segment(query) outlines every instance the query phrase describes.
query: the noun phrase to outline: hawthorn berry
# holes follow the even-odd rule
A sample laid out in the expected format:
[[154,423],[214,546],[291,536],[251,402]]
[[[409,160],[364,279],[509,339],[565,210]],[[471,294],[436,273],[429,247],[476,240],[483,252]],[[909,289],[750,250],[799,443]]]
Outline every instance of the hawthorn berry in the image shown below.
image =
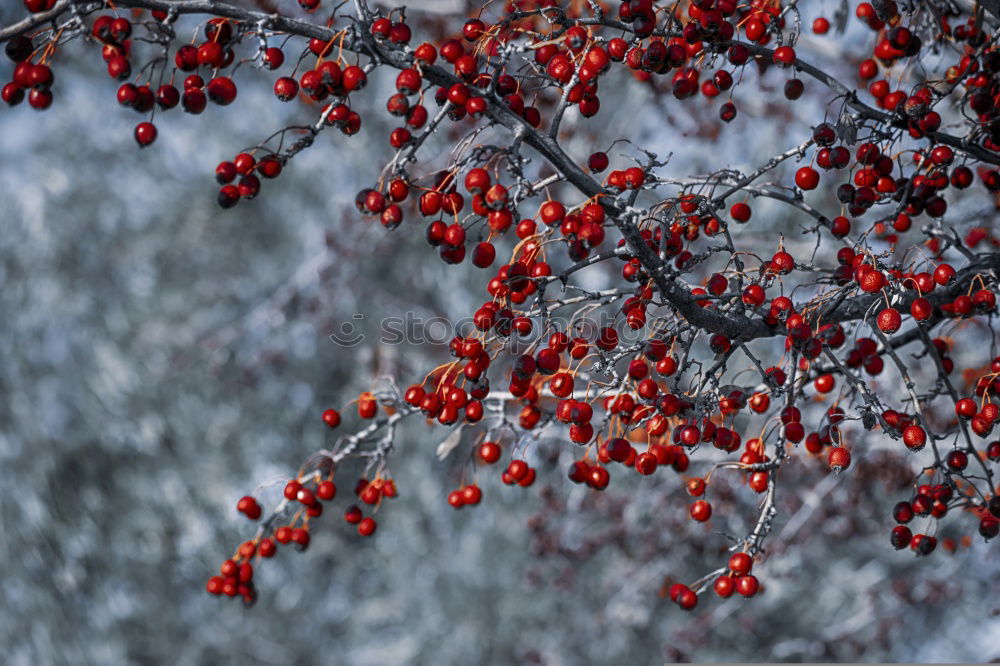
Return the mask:
[[755,596],[759,590],[759,581],[753,574],[746,575],[736,579],[736,590],[742,597],[749,598]]
[[333,499],[336,495],[336,486],[333,481],[325,480],[319,483],[316,488],[315,495],[318,499],[328,501]]
[[[719,115],[721,120],[728,123],[735,119],[737,114],[737,107],[731,102],[727,102],[720,106]],[[740,220],[734,215],[734,219],[745,222],[747,220]]]
[[352,524],[358,524],[362,521],[363,517],[361,509],[355,505],[351,505],[345,511],[344,518],[347,523]]
[[604,490],[608,485],[610,481],[610,475],[606,468],[599,465],[595,465],[590,468],[589,476],[587,479],[587,483],[593,488],[597,490]]
[[230,104],[236,99],[237,93],[237,88],[229,77],[219,76],[210,80],[206,86],[206,92],[209,99],[213,102],[221,106],[225,106]]
[[15,106],[25,99],[24,89],[11,81],[10,83],[5,84],[0,92],[0,99],[1,99],[10,106]]
[[285,76],[277,79],[274,85],[274,92],[276,97],[283,102],[288,102],[295,98],[299,90],[299,83],[293,78]]
[[928,299],[922,297],[918,297],[911,303],[910,312],[912,317],[918,321],[925,321],[929,319],[933,312],[933,307]]
[[796,184],[800,189],[807,190],[813,190],[819,185],[819,174],[811,167],[806,166],[801,168],[796,172],[795,179]]
[[964,419],[970,419],[976,415],[977,411],[977,406],[975,400],[968,398],[964,398],[957,401],[955,407],[956,415]]
[[775,49],[773,56],[773,60],[776,65],[786,68],[792,66],[795,62],[796,58],[796,54],[793,48],[789,46],[782,46]]
[[943,263],[934,269],[933,276],[934,282],[939,285],[944,286],[948,285],[953,279],[955,275],[955,269],[947,263]]
[[747,553],[741,552],[733,554],[730,558],[728,564],[728,569],[734,574],[741,576],[745,576],[751,571],[753,562],[752,558]]
[[260,518],[262,510],[256,499],[250,496],[244,496],[237,502],[237,510],[245,515],[251,520],[256,520]]
[[911,450],[917,451],[923,448],[926,444],[926,433],[923,428],[918,425],[912,425],[905,428],[902,433],[904,445]]
[[588,169],[593,173],[600,173],[607,169],[609,162],[608,156],[602,152],[594,152],[588,159]]
[[902,323],[901,314],[894,308],[889,307],[880,311],[877,317],[877,325],[882,332],[888,334],[892,334],[899,330]]
[[710,519],[712,512],[711,505],[706,501],[702,500],[698,500],[691,505],[690,510],[690,514],[693,519],[699,522],[704,522]]
[[746,203],[738,202],[731,207],[730,212],[731,217],[736,221],[742,223],[748,222],[751,217],[752,213],[751,209]]
[[300,552],[306,550],[310,544],[311,538],[309,531],[304,528],[293,528],[291,531],[291,541],[295,543]]
[[849,451],[843,447],[833,447],[830,451],[828,459],[831,470],[838,472],[845,470],[851,465],[851,456]]
[[151,145],[155,140],[157,136],[157,131],[155,126],[149,122],[142,122],[137,125],[134,131],[134,136],[136,141],[140,147],[145,147]]

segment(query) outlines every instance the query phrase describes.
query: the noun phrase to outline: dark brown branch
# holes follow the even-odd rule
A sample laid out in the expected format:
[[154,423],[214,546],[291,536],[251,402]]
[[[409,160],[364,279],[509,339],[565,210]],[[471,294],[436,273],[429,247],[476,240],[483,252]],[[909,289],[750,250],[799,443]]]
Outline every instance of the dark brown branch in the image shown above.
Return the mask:
[[[739,313],[728,315],[699,305],[686,287],[672,279],[659,255],[644,241],[635,222],[638,212],[618,201],[566,154],[555,138],[532,127],[493,95],[486,95],[488,117],[509,130],[519,139],[536,150],[583,195],[602,202],[633,253],[645,267],[664,299],[693,326],[737,340],[746,341],[778,335],[784,332],[768,325],[761,318],[751,319]],[[259,22],[271,29],[295,35],[330,41],[336,35],[336,30],[296,19],[254,11],[216,0],[119,0],[118,6],[170,11],[180,14],[209,14],[241,21]],[[802,60],[797,60],[795,67],[821,81],[846,98],[849,105],[863,117],[890,124],[893,117],[859,102],[853,93],[831,76]],[[1000,270],[1000,254],[991,254],[961,272],[952,287],[936,290],[929,298],[934,306],[939,306],[951,300],[967,287],[972,275],[983,270]],[[345,40],[344,49],[365,54],[398,69],[411,67],[410,56],[400,49],[386,48],[370,40]],[[73,0],[59,0],[54,8],[0,31],[0,42],[58,17],[76,4],[80,8],[96,7],[95,3],[78,3]],[[862,295],[845,300],[823,318],[827,324],[861,319],[878,296]],[[932,137],[987,162],[1000,165],[1000,156],[955,137],[935,133]],[[450,86],[461,81],[440,66],[423,67],[424,77],[436,86]],[[771,58],[774,50],[752,44],[741,43],[753,53]],[[905,298],[900,307],[907,309],[917,295]]]

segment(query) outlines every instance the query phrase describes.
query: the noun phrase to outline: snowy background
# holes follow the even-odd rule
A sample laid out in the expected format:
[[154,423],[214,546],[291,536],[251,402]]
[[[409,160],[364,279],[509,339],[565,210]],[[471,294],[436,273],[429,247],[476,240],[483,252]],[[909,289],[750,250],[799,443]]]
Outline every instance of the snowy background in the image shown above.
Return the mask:
[[[803,479],[779,504],[778,545],[757,571],[766,590],[754,601],[705,599],[694,613],[684,614],[658,594],[666,575],[689,579],[714,567],[725,541],[685,519],[686,503],[674,474],[626,481],[598,498],[564,480],[564,461],[539,460],[540,482],[528,493],[486,478],[482,506],[455,513],[444,501],[460,475],[459,464],[432,455],[443,433],[419,424],[403,429],[392,466],[402,497],[380,512],[378,537],[362,541],[338,518],[348,487],[320,522],[308,553],[285,552],[258,569],[260,602],[251,610],[206,595],[203,582],[249,531],[232,506],[260,482],[288,474],[329,436],[317,417],[326,406],[342,405],[386,371],[407,384],[444,356],[444,349],[335,345],[328,336],[355,314],[371,339],[381,317],[406,313],[459,317],[475,306],[484,276],[470,266],[446,267],[423,241],[422,226],[412,218],[392,234],[354,212],[354,193],[374,180],[393,124],[375,93],[392,85],[390,76],[376,77],[362,134],[349,138],[327,131],[254,201],[223,213],[215,204],[214,166],[287,123],[309,119],[312,109],[279,103],[270,93],[270,75],[242,69],[238,102],[194,118],[179,111],[158,115],[159,140],[140,152],[131,137],[139,115],[118,106],[97,52],[77,44],[56,58],[55,104],[42,115],[25,106],[0,111],[0,629],[6,664],[100,663],[247,664],[523,663],[556,664],[698,660],[815,660],[980,661],[1000,657],[997,549],[976,539],[972,548],[919,561],[888,548],[889,512],[907,478],[892,457],[859,455],[850,474],[834,477],[807,461],[794,462],[788,475]],[[605,109],[587,125],[602,141],[628,134],[650,150],[674,154],[671,171],[679,175],[730,166],[746,168],[804,140],[821,111],[817,101],[775,105],[784,79],[774,71],[736,90],[742,115],[718,137],[700,130],[720,102],[657,100],[633,85],[602,93]],[[811,249],[783,210],[760,207],[772,230],[755,241],[772,245],[779,230]],[[856,30],[839,42],[804,41],[803,53],[843,53]],[[593,135],[581,133],[567,148],[581,161],[593,148]],[[0,22],[7,25],[22,13],[5,5]]]

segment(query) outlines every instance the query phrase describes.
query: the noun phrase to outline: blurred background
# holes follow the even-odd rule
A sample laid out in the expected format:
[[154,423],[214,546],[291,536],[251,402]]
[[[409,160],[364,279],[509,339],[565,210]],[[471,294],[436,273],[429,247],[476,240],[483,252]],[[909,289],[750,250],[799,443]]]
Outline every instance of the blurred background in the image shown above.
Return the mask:
[[[422,225],[412,216],[392,234],[354,212],[353,195],[376,180],[394,123],[380,102],[395,77],[376,75],[362,132],[353,138],[326,131],[253,201],[224,212],[215,205],[214,167],[288,123],[309,121],[316,109],[277,101],[270,92],[272,76],[246,67],[238,73],[239,100],[196,117],[176,111],[158,115],[159,139],[149,149],[137,150],[131,133],[140,116],[119,106],[96,49],[76,43],[55,58],[55,104],[43,114],[24,106],[0,110],[0,603],[0,636],[7,664],[156,663],[192,664],[584,663],[728,660],[983,661],[1000,657],[1000,558],[983,541],[920,561],[888,547],[889,511],[908,482],[909,462],[872,446],[846,475],[835,476],[800,455],[789,466],[770,554],[756,570],[765,587],[754,601],[705,599],[692,614],[662,598],[668,580],[692,580],[715,568],[729,542],[719,532],[686,519],[687,503],[676,474],[624,478],[605,494],[592,494],[564,479],[569,454],[550,442],[538,452],[539,482],[527,492],[483,478],[484,502],[474,510],[453,511],[444,499],[461,479],[460,460],[438,461],[433,450],[447,433],[416,423],[402,429],[391,465],[401,496],[380,510],[378,536],[362,540],[340,518],[349,488],[328,508],[306,553],[283,552],[258,570],[259,603],[250,610],[205,594],[204,581],[252,529],[234,510],[236,500],[263,482],[289,476],[311,452],[333,442],[318,416],[327,406],[342,406],[386,372],[408,385],[446,356],[444,347],[338,346],[328,337],[349,320],[373,341],[384,316],[464,316],[480,302],[485,274],[466,264],[447,268],[423,240]],[[601,85],[605,109],[589,123],[570,113],[568,150],[579,160],[621,135],[671,158],[670,172],[679,175],[753,166],[805,139],[827,100],[803,98],[794,109],[781,98],[782,75],[770,72],[736,89],[741,116],[721,132],[716,102],[663,100],[619,76]],[[768,231],[746,242],[773,247],[779,232],[806,254],[814,242],[782,208],[761,205],[754,213]],[[867,34],[852,27],[839,41],[803,38],[802,53],[854,66],[847,52]],[[462,12],[461,2],[412,2],[417,39],[437,29],[436,12]],[[0,7],[0,25],[22,17],[18,2]],[[955,211],[981,209],[987,202],[971,192]],[[974,522],[955,518],[955,537],[974,532]],[[815,3],[816,16],[840,3]]]

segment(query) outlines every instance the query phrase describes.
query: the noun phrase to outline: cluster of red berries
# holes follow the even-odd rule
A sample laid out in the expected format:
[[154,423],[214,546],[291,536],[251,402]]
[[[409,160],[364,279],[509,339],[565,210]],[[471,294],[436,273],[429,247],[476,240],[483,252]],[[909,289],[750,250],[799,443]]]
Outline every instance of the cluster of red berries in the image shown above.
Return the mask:
[[478,485],[474,484],[468,484],[459,489],[453,491],[449,493],[447,499],[449,504],[455,509],[459,509],[465,506],[474,506],[479,504],[482,498],[482,492]]
[[[504,337],[533,332],[532,320],[515,311],[552,272],[533,236],[541,229],[557,229],[567,243],[570,260],[581,261],[603,240],[607,209],[600,200],[588,202],[573,213],[559,200],[544,201],[535,219],[515,220],[516,200],[484,167],[472,167],[462,180],[456,171],[437,174],[434,185],[419,196],[418,209],[423,216],[455,215],[455,222],[431,221],[425,236],[448,263],[464,261],[470,226],[457,221],[467,205],[458,183],[462,183],[475,216],[491,234],[502,234],[513,226],[522,242],[510,263],[502,265],[486,286],[491,298],[473,316],[479,331]],[[665,435],[675,417],[670,446],[653,441],[641,454],[624,438],[610,438],[598,447],[596,463],[583,458],[571,464],[569,479],[602,490],[611,480],[606,465],[615,461],[650,475],[663,464],[684,472],[689,464],[685,449],[707,441],[730,453],[740,448],[740,435],[709,420],[684,417],[692,404],[662,389],[649,375],[651,362],[664,378],[677,370],[677,359],[666,354],[668,342],[654,339],[646,349],[646,359],[634,357],[627,372],[636,390],[607,397],[602,407],[622,424],[643,424],[651,438]],[[574,373],[563,369],[562,353],[579,361],[593,348],[609,353],[618,347],[617,332],[606,328],[593,342],[556,332],[537,353],[515,358],[508,390],[522,402],[519,426],[530,430],[540,422],[542,386],[559,399],[555,416],[570,427],[570,440],[584,445],[594,439],[591,404],[574,399]],[[415,384],[406,391],[405,402],[431,419],[450,426],[463,418],[473,424],[482,418],[482,401],[491,393],[486,374],[499,348],[488,349],[483,338],[455,338],[450,346],[457,362],[430,377],[431,389]],[[583,107],[596,100],[596,78],[614,59],[596,47],[585,51],[575,32],[569,29],[561,43],[538,48],[536,58],[552,79],[566,85],[577,76],[580,95],[570,94],[568,100]],[[825,324],[815,330],[788,297],[778,296],[762,311],[766,323],[787,329],[786,345],[807,361],[816,359],[825,348],[838,349],[847,339],[840,324]],[[436,97],[453,121],[484,114],[486,104],[476,90],[493,84],[457,39],[444,43],[441,53],[464,83],[438,89]],[[855,182],[839,192],[853,217],[861,214],[885,195],[897,193],[909,183],[891,178],[893,164],[874,143],[858,148]],[[678,201],[687,218],[666,229],[643,230],[643,239],[651,249],[664,250],[680,270],[693,255],[683,242],[718,233],[725,227],[714,215],[701,213],[703,199],[686,194]],[[837,425],[845,416],[838,406],[828,410],[829,423],[807,435],[798,409],[790,406],[781,413],[783,439],[817,454],[828,446],[827,463],[836,472],[851,465],[850,451],[840,443]],[[834,279],[841,285],[854,280],[862,292],[876,294],[888,288],[912,289],[921,282],[913,275],[878,267],[866,256],[845,247]],[[410,131],[426,123],[426,110],[409,102],[424,86],[419,68],[402,70],[386,108],[394,115],[419,121],[394,130],[389,140],[395,150],[403,150],[415,140]],[[411,185],[407,178],[397,176],[381,190],[363,189],[356,199],[359,212],[378,216],[388,229],[400,225]],[[744,287],[740,300],[753,310],[765,306],[767,285],[797,268],[793,256],[781,248],[761,266],[761,281]],[[633,329],[644,326],[645,305],[654,295],[640,261],[620,251],[623,278],[641,285],[623,308]],[[770,463],[761,439],[750,439],[740,458],[751,490],[764,493],[770,482],[769,471],[752,467]],[[836,143],[836,130],[823,124],[815,130],[819,167],[841,169],[851,164],[851,152]],[[914,180],[915,198],[894,224],[895,231],[906,232],[909,216],[940,209],[927,195],[937,181]],[[875,341],[862,337],[848,355],[847,367],[863,366],[872,376],[881,373],[882,363]],[[719,412],[729,415],[745,407],[757,413],[767,412],[771,400],[765,391],[746,396],[738,392],[720,399]],[[604,182],[609,193],[640,189],[647,183],[648,173],[638,166],[612,171]],[[754,596],[758,581],[738,567],[716,581],[717,593]],[[893,420],[888,411],[882,417],[901,431],[904,445],[917,450],[927,441],[923,428],[904,415]],[[507,484],[531,485],[535,471],[523,460],[514,458],[500,475]],[[712,307],[713,300],[698,296],[723,296],[730,286],[724,275],[714,274],[704,288],[691,291],[701,307]],[[472,262],[483,269],[494,265],[497,249],[491,241],[479,241],[472,249]],[[482,491],[472,483],[447,494],[450,506],[479,503]],[[902,325],[898,311],[888,307],[876,318],[883,332],[894,333]],[[512,79],[500,77],[494,85],[506,102],[521,114]],[[480,20],[470,20],[463,31],[463,38],[473,42],[495,33]],[[805,191],[819,186],[819,174],[808,166],[796,173],[796,184]],[[500,460],[501,448],[496,441],[480,444],[479,460],[490,465]],[[700,498],[689,507],[693,520],[709,521],[713,506]],[[729,212],[734,221],[747,223],[753,214],[747,202],[735,203]],[[359,416],[374,419],[378,406],[369,394],[358,400]],[[818,394],[830,393],[836,384],[832,373],[824,373],[813,380]],[[594,152],[586,166],[595,174],[608,169],[607,155]],[[932,165],[947,167],[954,154],[939,147],[930,152]],[[716,334],[709,343],[716,355],[730,352],[732,340]],[[416,51],[418,64],[432,65],[438,53],[426,44]],[[847,236],[851,221],[838,216],[830,227],[837,237]],[[767,379],[777,387],[787,382],[783,369],[768,368]],[[776,62],[793,65],[795,53],[782,46],[775,53]],[[699,479],[687,486],[694,497],[703,495],[708,484]],[[326,65],[325,86],[337,80],[334,68]],[[384,23],[372,33],[382,39],[392,39]],[[723,90],[732,82],[724,71],[715,77]],[[948,286],[955,272],[944,274],[939,285]],[[753,39],[764,44],[769,37],[766,30]],[[678,595],[691,604],[691,591]],[[322,95],[316,84],[307,90]]]
[[[300,552],[307,549],[311,541],[310,520],[318,518],[324,513],[324,502],[333,501],[338,494],[332,471],[326,475],[316,471],[287,481],[282,490],[283,502],[265,523],[265,527],[256,538],[242,544],[234,557],[222,564],[220,575],[211,577],[206,586],[209,594],[240,598],[250,606],[256,599],[256,592],[253,586],[253,561],[274,556],[279,546],[291,544]],[[398,497],[394,479],[380,477],[370,481],[362,477],[356,483],[354,493],[361,505],[377,507],[385,499]],[[351,504],[344,511],[344,522],[354,526],[360,536],[370,537],[376,532],[377,522],[373,516],[366,516],[358,504]],[[241,498],[236,505],[237,511],[254,522],[262,518],[263,508],[255,497],[247,495]],[[322,415],[322,420],[332,430],[341,424],[340,411],[328,408]],[[474,504],[479,502],[478,487],[466,486],[463,497],[465,503]],[[271,526],[277,519],[288,515],[288,506],[296,507],[293,517],[276,527]]]
[[522,487],[530,487],[534,482],[536,478],[536,472],[535,468],[530,466],[526,461],[518,459],[512,459],[505,470],[501,474],[501,479],[504,484],[509,485],[518,485]]
[[[597,203],[586,204],[578,213],[568,213],[564,204],[551,199],[540,206],[538,217],[544,228],[557,228],[567,243],[567,250],[571,260],[580,261],[604,242],[605,208]],[[469,170],[464,179],[464,189],[469,195],[475,222],[484,222],[484,230],[493,235],[503,234],[514,225],[515,203],[504,184],[496,183],[484,168],[478,167]],[[358,193],[356,201],[359,212],[370,215],[379,215],[383,226],[394,228],[402,222],[404,215],[398,204],[408,197],[410,186],[405,180],[397,178],[389,183],[385,194],[370,187]],[[521,261],[501,268],[495,281],[491,282],[488,288],[492,296],[507,287],[510,280],[530,291],[513,296],[522,299],[533,292],[534,283],[524,278],[536,278],[549,276],[547,263],[534,261],[539,244],[531,240],[522,247]],[[455,174],[441,174],[434,188],[426,191],[419,198],[419,212],[425,217],[444,215],[459,216],[465,209],[466,199],[458,190]],[[428,244],[438,248],[442,259],[448,263],[461,263],[467,255],[466,245],[469,239],[468,224],[447,223],[442,218],[431,222],[425,231]],[[480,241],[473,247],[472,260],[477,267],[488,268],[496,257],[495,245],[489,241]],[[534,219],[525,218],[516,224],[516,236],[526,240],[537,232],[539,225]],[[520,271],[523,265],[529,273],[506,276],[505,271]],[[524,289],[512,289],[514,293]]]
[[[918,555],[927,555],[934,551],[937,545],[936,536],[920,533],[914,533],[908,524],[916,518],[928,516],[935,519],[943,518],[949,511],[949,503],[955,495],[952,486],[944,484],[926,485],[918,487],[916,493],[909,501],[902,501],[896,504],[892,512],[893,518],[898,524],[890,531],[890,544],[898,550],[908,547]],[[1000,534],[1000,497],[994,497],[983,507],[979,507],[974,513],[979,519],[978,533],[986,539],[991,539]]]
[[[534,484],[536,477],[536,469],[522,459],[512,458],[501,473],[501,481],[506,485],[517,485],[523,487],[529,487]],[[448,501],[453,507],[458,508],[467,504],[477,505],[481,498],[481,490],[477,485],[471,484],[449,494]],[[496,441],[489,440],[481,443],[477,450],[479,462],[486,465],[492,465],[499,461],[502,453],[502,446]]]
[[[988,50],[978,59],[970,53],[963,54],[959,63],[948,68],[945,79],[950,84],[964,83],[968,91],[967,102],[969,109],[988,130],[990,135],[983,144],[994,151],[1000,146],[1000,128],[996,121],[1000,112],[995,98],[1000,84],[997,75],[1000,71],[1000,51]],[[899,14],[894,6],[891,13],[878,14],[879,8],[867,3],[860,3],[856,11],[857,17],[882,36],[873,49],[873,57],[862,61],[859,66],[859,77],[863,80],[872,80],[878,76],[881,67],[888,68],[902,58],[917,56],[923,45],[921,38],[905,26],[897,25],[887,30],[885,25],[894,23]],[[881,109],[903,112],[905,126],[916,139],[939,129],[941,118],[936,112],[928,111],[933,95],[931,89],[922,87],[909,94],[903,90],[891,91],[888,77],[869,83],[869,91]],[[964,42],[974,49],[982,46],[988,37],[971,16],[965,24],[951,28],[948,17],[942,15],[942,29],[954,42]]]
[[46,63],[49,52],[48,48],[38,62],[32,62],[35,51],[32,40],[20,34],[10,39],[5,46],[5,54],[15,65],[11,81],[5,84],[0,91],[0,98],[10,106],[14,106],[22,102],[27,97],[29,105],[38,110],[44,110],[51,105],[53,98],[51,87],[55,80],[51,67]]
[[[377,478],[371,481],[361,477],[356,484],[355,493],[362,504],[378,507],[383,499],[390,499],[398,497],[398,494],[395,483],[392,478]],[[357,525],[358,534],[362,536],[372,536],[378,525],[372,516],[364,516],[361,508],[356,505],[350,505],[344,515],[346,523]]]
[[728,564],[728,572],[718,577],[713,584],[714,589],[717,595],[723,598],[728,598],[734,591],[746,598],[754,597],[760,588],[758,579],[751,573],[753,560],[746,552],[736,552],[730,558]]
[[[198,74],[192,73],[183,81],[183,93],[171,82],[161,84],[154,93],[149,84],[122,83],[117,92],[118,103],[142,114],[150,113],[155,107],[166,112],[180,105],[188,113],[199,114],[204,111],[209,100],[222,106],[232,103],[237,96],[237,88],[231,79],[225,76],[215,76],[207,82]],[[214,71],[231,65],[236,57],[231,45],[234,35],[232,24],[228,20],[217,18],[207,22],[204,29],[205,41],[199,45],[185,45],[178,49],[174,59],[177,72],[195,72],[201,67]],[[109,77],[116,80],[125,81],[133,75],[130,61],[132,25],[126,18],[103,14],[95,20],[91,32],[93,38],[102,45],[102,53]],[[145,147],[154,142],[157,136],[157,129],[151,121],[143,121],[136,126],[134,135],[139,147]],[[157,10],[152,12],[153,19],[161,21],[168,19],[167,13]]]
[[[760,590],[760,584],[758,578],[750,573],[753,565],[753,559],[747,552],[737,552],[732,555],[728,562],[726,572],[716,577],[713,583],[713,589],[720,598],[730,598],[734,592],[745,598],[754,597]],[[697,605],[699,598],[698,592],[681,583],[674,583],[669,590],[669,596],[671,600],[683,609],[689,611],[694,609]]]
[[238,203],[240,199],[252,199],[260,192],[261,182],[260,178],[275,179],[282,171],[282,159],[274,154],[267,154],[258,161],[251,153],[240,153],[234,157],[232,161],[221,162],[215,169],[216,181],[222,186],[218,195],[218,204],[224,208],[230,208]]
[[224,596],[232,598],[240,597],[246,606],[251,606],[257,601],[257,592],[253,581],[254,573],[254,567],[251,561],[255,556],[262,558],[273,557],[277,550],[275,543],[269,537],[259,541],[248,541],[241,545],[235,558],[225,560],[220,567],[219,575],[212,576],[206,583],[206,589],[209,594],[217,596]]
[[[615,38],[608,42],[606,52],[593,56],[594,48],[587,54],[586,63],[623,62],[639,80],[649,81],[653,75],[663,75],[675,70],[671,78],[671,94],[680,100],[700,94],[712,99],[733,86],[733,76],[722,68],[705,80],[700,81],[699,59],[707,50],[719,48],[735,38],[737,29],[741,27],[747,40],[764,46],[785,27],[785,19],[779,8],[769,3],[756,1],[745,7],[732,0],[693,2],[688,5],[686,18],[678,11],[674,17],[683,24],[682,36],[664,40],[652,39],[644,46],[630,46],[625,39]],[[619,6],[619,18],[630,25],[636,36],[643,38],[653,35],[657,21],[654,3],[649,0],[627,0]],[[771,61],[780,68],[791,68],[797,60],[792,46],[780,45],[772,52]],[[737,43],[728,47],[727,58],[734,67],[744,66],[753,55],[745,45]],[[802,95],[804,87],[800,80],[792,79],[785,84],[785,97],[793,101]],[[720,106],[719,117],[727,123],[736,117],[736,108],[731,100]],[[579,78],[586,81],[582,66]]]
[[[989,437],[1000,418],[1000,406],[990,401],[985,401],[978,409],[976,401],[971,398],[964,398],[956,402],[955,412],[962,421],[967,421],[972,432],[982,438]],[[990,383],[996,383],[997,375],[989,376]],[[1000,365],[1000,356],[994,360],[994,364]],[[960,466],[956,465],[952,468],[964,469],[964,464]],[[951,458],[948,463],[951,465]]]
[[[436,383],[434,390],[426,391],[422,385],[413,385],[405,391],[404,400],[409,406],[420,410],[427,419],[436,419],[443,425],[454,425],[462,415],[470,423],[478,422],[483,416],[482,400],[489,394],[489,383],[484,373],[491,359],[478,340],[470,340],[467,348],[463,345],[464,358],[468,358],[465,373],[454,363],[447,371],[432,374],[432,381]],[[467,383],[468,390],[455,384],[462,383],[463,376]]]
[[[394,160],[377,185],[357,193],[356,208],[391,230],[403,224],[406,201],[426,220],[426,239],[445,262],[487,268],[486,300],[472,312],[475,331],[451,340],[452,359],[406,390],[401,404],[366,391],[356,399],[356,412],[371,433],[387,419],[416,413],[445,425],[480,423],[498,375],[526,432],[562,423],[576,452],[567,473],[570,481],[603,491],[616,463],[647,477],[666,465],[683,475],[703,444],[731,457],[702,476],[685,479],[692,521],[712,520],[709,484],[713,471],[732,467],[755,495],[771,491],[788,445],[799,445],[838,473],[851,467],[851,452],[840,430],[847,419],[845,393],[862,396],[860,371],[879,377],[909,314],[915,327],[996,312],[995,279],[981,265],[959,272],[943,258],[940,238],[928,238],[928,263],[892,264],[891,253],[873,252],[870,239],[897,245],[920,215],[938,219],[949,212],[945,194],[981,181],[989,191],[1000,191],[1000,171],[969,166],[977,151],[1000,148],[1000,52],[974,20],[952,28],[943,16],[938,33],[915,20],[908,24],[893,0],[859,4],[855,15],[879,35],[858,71],[876,108],[852,98],[863,138],[825,121],[813,128],[814,162],[796,168],[793,206],[825,179],[846,178],[835,188],[842,214],[819,220],[841,241],[860,225],[858,242],[844,241],[831,270],[794,255],[782,243],[745,271],[736,248],[725,269],[706,264],[720,245],[701,253],[695,242],[729,232],[729,223],[750,224],[754,214],[749,201],[726,202],[742,185],[719,197],[685,187],[633,228],[632,242],[605,238],[624,210],[670,184],[651,166],[614,164],[605,152],[592,152],[582,166],[604,180],[589,182],[582,201],[570,198],[558,178],[532,185],[498,147],[462,151],[445,169],[419,178],[406,173],[423,141],[444,122],[513,127],[536,148],[560,137],[558,124],[567,108],[587,119],[601,112],[599,83],[614,67],[677,99],[718,97],[732,90],[752,59],[763,67],[812,71],[797,55],[780,2],[700,0],[665,7],[652,0],[625,0],[604,19],[576,22],[586,2],[564,11],[554,24],[529,9],[557,10],[544,0],[506,3],[525,12],[492,24],[481,17],[467,20],[456,37],[411,48],[412,33],[401,12],[364,19],[324,40],[313,36],[287,76],[275,74],[274,95],[282,102],[299,100],[322,109],[308,136],[280,153],[261,146],[218,164],[219,204],[226,209],[259,193],[262,178],[277,178],[291,156],[326,126],[351,136],[361,130],[360,106],[351,106],[375,69],[390,65],[399,70],[384,105],[399,124],[387,136]],[[92,28],[122,105],[150,117],[134,129],[140,147],[156,141],[153,113],[180,107],[193,114],[236,100],[233,77],[239,44],[247,35],[260,39],[254,62],[273,73],[285,66],[285,51],[248,22],[212,17],[192,42],[175,50],[168,82],[151,86],[156,67],[165,81],[171,61],[156,60],[132,75],[132,30],[156,27],[114,14],[97,16]],[[537,310],[546,286],[570,274],[554,275],[553,251],[561,247],[576,271],[602,249],[626,285],[613,300],[617,324],[639,332],[669,295],[658,279],[675,281],[687,323],[649,332],[643,344],[626,344],[618,326],[603,326],[595,333],[539,326]],[[253,566],[287,543],[304,550],[310,543],[310,524],[337,495],[333,469],[319,468],[288,481],[277,509],[208,583],[210,593],[254,601]],[[951,448],[934,467],[935,480],[896,507],[892,545],[925,554],[936,548],[935,528],[914,535],[908,525],[917,515],[939,519],[959,506],[976,515],[982,537],[996,536],[1000,499],[988,495],[985,503],[970,491],[969,465],[1000,461],[1000,442],[991,442],[981,457],[973,446]],[[727,359],[748,340],[731,327],[699,326],[697,314],[717,322],[735,311],[785,345],[780,365],[758,364],[762,385],[720,387]],[[46,108],[51,102],[53,43],[36,48],[33,36],[9,39],[5,52],[16,66],[2,93],[4,101]],[[887,69],[927,51],[919,32],[965,49],[942,85],[893,90]],[[751,534],[720,576],[670,589],[671,600],[690,610],[710,580],[719,597],[757,595],[760,582],[750,573],[760,545]],[[862,418],[866,430],[878,423],[912,452],[943,441],[937,423],[916,403],[910,415],[868,404]],[[974,396],[955,399],[956,432],[989,437],[1000,415],[989,396],[1000,391],[1000,358],[979,374]],[[791,283],[808,269],[874,319],[873,339],[823,313]],[[378,525],[365,510],[397,495],[381,446],[371,453],[375,479],[360,478],[343,519],[367,537]],[[537,477],[524,448],[487,435],[471,458],[484,466],[499,463],[503,484],[529,487]],[[975,131],[964,141],[940,133],[942,118],[934,108],[955,90]],[[678,388],[695,362],[685,348],[696,344],[703,359],[709,351],[719,372],[696,393]],[[765,418],[778,396],[789,396],[759,435],[745,439],[735,420],[745,412]],[[938,393],[956,367],[942,333],[924,350],[941,369]],[[477,482],[448,492],[450,506],[478,505],[483,493]],[[811,385],[816,400],[837,399],[810,425],[799,408]],[[388,57],[350,64],[343,49],[371,52],[373,42]],[[255,497],[245,496],[236,509],[253,521],[265,513]],[[865,228],[858,219],[881,204],[896,211]],[[510,228],[519,242],[506,261],[497,259]],[[801,79],[786,80],[784,97],[795,100],[804,92]],[[966,234],[968,248],[993,237],[984,226]],[[595,371],[614,370],[615,383],[594,390]],[[542,198],[534,215],[522,217],[519,208],[530,197]],[[330,428],[339,427],[342,414],[330,408],[321,417]],[[731,98],[718,111],[726,123],[737,116]],[[25,0],[33,13],[53,7],[52,0]],[[899,134],[924,144],[900,154]],[[681,284],[702,269],[708,277],[691,289]],[[509,378],[496,370],[504,352],[510,352]],[[432,121],[425,101],[431,94],[441,110]],[[551,111],[549,136],[533,133]],[[321,0],[298,0],[308,13],[319,9]],[[819,17],[813,32],[826,34],[830,22]],[[526,348],[517,343],[537,332],[544,336]],[[836,394],[838,374],[852,381]],[[156,21],[174,20],[164,12],[152,12]],[[837,367],[821,367],[824,354]]]
[[613,438],[605,441],[598,447],[596,463],[591,463],[585,458],[574,461],[568,469],[568,478],[575,483],[584,483],[596,490],[604,490],[610,482],[610,474],[606,466],[612,462],[620,463],[625,467],[633,469],[643,476],[651,475],[661,466],[671,466],[676,472],[681,473],[687,470],[689,463],[688,456],[680,445],[665,445],[658,443],[650,443],[647,450],[639,453],[628,440],[621,438]]

